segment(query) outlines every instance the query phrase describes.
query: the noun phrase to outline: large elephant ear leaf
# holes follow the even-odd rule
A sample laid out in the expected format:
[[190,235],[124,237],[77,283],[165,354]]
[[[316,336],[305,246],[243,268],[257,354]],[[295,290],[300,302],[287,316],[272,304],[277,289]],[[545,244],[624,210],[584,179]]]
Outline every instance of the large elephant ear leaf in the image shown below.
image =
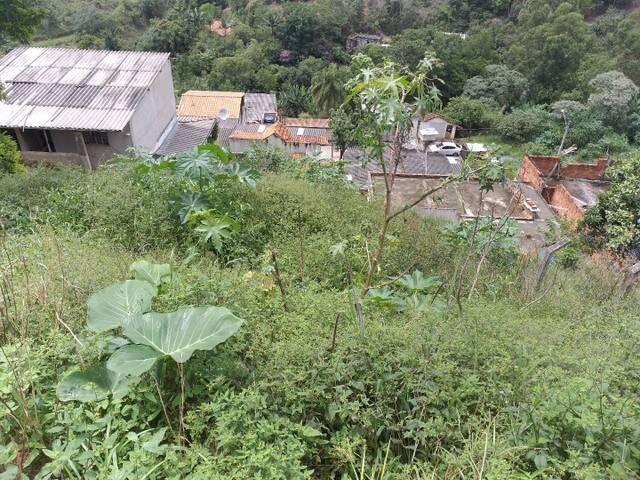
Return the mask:
[[157,264],[149,262],[145,260],[141,260],[133,263],[130,267],[130,271],[133,275],[135,279],[146,281],[158,287],[164,283],[168,283],[170,281],[172,274],[172,269],[170,264]]
[[186,362],[196,350],[210,350],[230,337],[239,329],[243,321],[234,315],[226,308],[209,306],[205,307],[182,309],[172,313],[151,313],[128,318],[123,325],[125,335],[135,343],[146,345],[151,347],[164,355],[169,355],[178,363]]
[[151,369],[161,354],[152,347],[145,345],[130,344],[121,347],[111,356],[107,362],[107,367],[112,371],[122,375],[127,375],[138,376]]
[[61,380],[56,389],[56,394],[61,401],[75,401],[84,402],[99,401],[106,398],[111,394],[114,399],[119,399],[125,396],[128,392],[128,382],[125,376],[109,370],[103,362],[83,371],[76,371],[69,374]]
[[105,288],[93,294],[88,301],[88,325],[93,331],[120,327],[126,318],[148,312],[151,308],[152,299],[157,295],[156,287],[147,281],[137,280],[129,280]]

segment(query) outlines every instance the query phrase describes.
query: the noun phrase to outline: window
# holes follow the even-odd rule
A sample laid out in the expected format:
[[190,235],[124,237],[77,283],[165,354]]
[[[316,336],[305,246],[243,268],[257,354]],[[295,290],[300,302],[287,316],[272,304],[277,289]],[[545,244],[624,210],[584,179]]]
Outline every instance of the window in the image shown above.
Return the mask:
[[105,145],[109,145],[108,135],[107,132],[99,131],[87,131],[83,133],[83,137],[86,144]]

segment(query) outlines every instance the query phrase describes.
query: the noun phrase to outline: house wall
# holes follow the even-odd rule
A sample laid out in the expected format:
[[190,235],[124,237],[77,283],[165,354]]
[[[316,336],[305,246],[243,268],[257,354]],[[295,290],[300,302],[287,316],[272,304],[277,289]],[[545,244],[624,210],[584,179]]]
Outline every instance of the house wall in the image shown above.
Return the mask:
[[163,133],[171,124],[176,114],[176,104],[173,87],[173,82],[170,63],[168,59],[137,108],[129,124],[131,136],[131,145],[146,151],[153,151],[157,145]]
[[544,179],[542,178],[541,173],[537,167],[530,158],[529,156],[525,156],[521,162],[520,167],[518,174],[520,180],[527,183],[531,184],[537,191],[541,192],[545,185]]
[[114,153],[121,154],[125,154],[129,149],[133,147],[133,143],[132,136],[128,125],[123,131],[119,132],[108,132],[108,137],[109,145],[112,149]]
[[558,186],[547,188],[543,191],[543,196],[547,202],[558,215],[562,216],[575,221],[581,220],[585,213],[576,200],[563,185],[556,185]]
[[88,169],[85,156],[73,153],[46,152],[28,151],[21,151],[20,153],[24,163],[29,166],[36,166],[40,164],[53,165],[57,165],[61,164],[81,166]]
[[60,152],[73,153],[83,155],[84,153],[81,148],[76,139],[75,132],[71,131],[54,130],[49,132],[53,145],[55,148],[56,152]]
[[598,158],[595,164],[568,164],[560,168],[560,175],[563,177],[583,179],[598,180],[603,179],[608,165],[608,158]]
[[428,121],[421,121],[417,118],[413,118],[413,136],[418,137],[419,129],[434,128],[438,133],[438,137],[434,140],[441,140],[447,138],[447,132],[448,124],[445,120],[438,118],[434,118]]

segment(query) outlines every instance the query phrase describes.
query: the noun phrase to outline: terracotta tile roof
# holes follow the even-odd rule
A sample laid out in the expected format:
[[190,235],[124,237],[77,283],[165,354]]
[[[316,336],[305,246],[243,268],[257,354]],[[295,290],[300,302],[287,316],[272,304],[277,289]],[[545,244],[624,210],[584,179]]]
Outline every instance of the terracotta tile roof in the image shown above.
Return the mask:
[[271,125],[267,126],[258,124],[242,124],[237,126],[235,130],[229,135],[229,139],[244,140],[264,140],[266,139],[275,133],[276,125]]
[[[293,127],[282,123],[275,124],[275,134],[286,143],[314,145],[330,145],[329,132],[324,135],[318,135],[319,132],[315,129],[311,132],[314,135],[304,134],[305,128],[300,126]],[[296,134],[296,128],[303,129],[303,134]]]
[[191,90],[182,95],[178,109],[178,115],[185,116],[194,116],[210,118],[217,118],[221,109],[226,109],[229,118],[239,119],[241,110],[242,100],[244,96],[243,92],[200,91],[199,91]]
[[285,125],[289,127],[316,128],[320,128],[329,129],[329,119],[319,118],[284,118],[280,121]]

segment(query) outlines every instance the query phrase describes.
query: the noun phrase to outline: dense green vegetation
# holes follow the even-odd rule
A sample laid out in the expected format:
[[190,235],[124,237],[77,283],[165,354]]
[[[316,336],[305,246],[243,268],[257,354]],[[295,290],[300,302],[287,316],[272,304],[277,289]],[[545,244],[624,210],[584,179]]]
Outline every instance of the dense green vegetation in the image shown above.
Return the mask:
[[[356,320],[350,278],[358,285],[367,270],[367,254],[380,226],[377,208],[312,159],[288,163],[277,152],[259,150],[247,160],[264,174],[255,187],[223,177],[212,187],[239,229],[219,253],[179,219],[180,206],[171,199],[186,182],[170,169],[141,169],[145,159],[126,160],[89,174],[75,168],[38,169],[0,179],[2,236],[1,287],[0,446],[6,470],[40,478],[186,478],[417,478],[636,478],[640,456],[638,432],[638,292],[622,299],[615,294],[616,274],[604,265],[580,259],[569,267],[553,266],[540,290],[535,290],[533,265],[516,258],[512,243],[495,245],[476,279],[481,241],[469,243],[470,234],[407,213],[388,230],[388,244],[373,291],[364,302],[364,324]],[[177,364],[165,359],[123,389],[117,383],[98,382],[90,395],[74,390],[79,378],[104,378],[106,370],[89,369],[109,359],[124,340],[118,329],[95,332],[96,302],[106,297],[102,289],[132,276],[160,285],[151,307],[155,313],[205,305],[225,307],[245,321],[236,334],[210,352],[197,350],[183,366],[184,396]],[[140,258],[168,266],[136,263]]]

